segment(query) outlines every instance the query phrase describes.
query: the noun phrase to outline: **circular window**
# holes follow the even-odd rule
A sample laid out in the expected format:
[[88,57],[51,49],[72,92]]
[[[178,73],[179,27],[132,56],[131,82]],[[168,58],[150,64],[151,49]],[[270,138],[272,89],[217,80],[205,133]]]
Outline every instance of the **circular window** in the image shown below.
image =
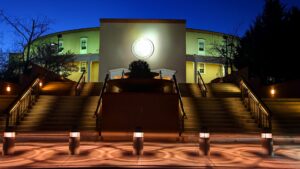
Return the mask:
[[133,43],[132,48],[132,52],[137,58],[142,59],[146,59],[153,55],[154,50],[154,46],[151,40],[144,38],[140,38],[142,39],[138,39]]

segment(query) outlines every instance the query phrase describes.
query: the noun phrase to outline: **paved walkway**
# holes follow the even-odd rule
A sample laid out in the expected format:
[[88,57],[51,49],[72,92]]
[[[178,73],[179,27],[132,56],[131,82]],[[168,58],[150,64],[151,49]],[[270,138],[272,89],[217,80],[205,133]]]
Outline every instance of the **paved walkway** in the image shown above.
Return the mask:
[[288,145],[275,146],[275,156],[271,157],[265,156],[261,147],[257,144],[213,144],[211,148],[211,153],[209,157],[199,155],[198,145],[194,143],[145,143],[144,148],[144,155],[140,157],[132,156],[132,143],[128,142],[109,143],[103,142],[81,142],[80,155],[68,155],[68,143],[17,143],[15,149],[15,155],[11,156],[0,156],[0,168],[82,168],[104,167],[137,168],[300,168],[300,145]]

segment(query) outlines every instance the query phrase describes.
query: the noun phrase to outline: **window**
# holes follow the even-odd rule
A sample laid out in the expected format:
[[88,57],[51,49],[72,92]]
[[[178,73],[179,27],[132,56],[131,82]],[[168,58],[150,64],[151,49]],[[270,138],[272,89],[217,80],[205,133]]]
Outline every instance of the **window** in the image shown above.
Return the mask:
[[80,38],[80,54],[86,54],[87,52],[87,40],[89,39],[85,38]]
[[205,40],[203,39],[198,39],[198,55],[205,55]]
[[198,70],[201,74],[205,74],[205,64],[203,63],[198,63]]
[[59,40],[58,45],[59,53],[61,53],[62,52],[64,48],[63,47],[63,40]]
[[81,62],[80,65],[80,72],[82,72],[86,71],[86,62]]

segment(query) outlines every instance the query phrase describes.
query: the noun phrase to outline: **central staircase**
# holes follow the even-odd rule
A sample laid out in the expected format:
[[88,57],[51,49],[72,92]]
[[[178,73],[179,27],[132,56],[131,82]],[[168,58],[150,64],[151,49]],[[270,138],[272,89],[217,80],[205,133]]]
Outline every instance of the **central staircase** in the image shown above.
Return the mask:
[[200,128],[204,127],[208,128],[210,132],[215,133],[256,133],[260,131],[255,122],[252,118],[250,114],[244,106],[240,98],[240,91],[238,87],[233,84],[229,83],[212,83],[207,85],[207,91],[208,89],[207,97],[202,97],[201,93],[200,88],[197,84],[180,84],[179,86],[181,91],[184,107],[187,116],[184,127],[185,132],[199,132]]

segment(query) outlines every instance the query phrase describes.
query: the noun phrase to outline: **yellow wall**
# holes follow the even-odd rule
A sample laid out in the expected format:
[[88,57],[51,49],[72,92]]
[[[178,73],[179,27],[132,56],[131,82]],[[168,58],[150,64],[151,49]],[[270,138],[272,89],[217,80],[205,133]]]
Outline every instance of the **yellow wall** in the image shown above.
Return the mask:
[[[208,63],[204,63],[205,70],[204,74],[201,74],[203,79],[205,83],[210,83],[212,80],[223,76],[223,72],[222,65],[220,64],[214,64]],[[197,65],[197,70],[199,69],[199,65],[200,61]]]
[[99,62],[92,62],[91,73],[91,82],[98,82],[99,80],[98,81],[99,73]]
[[194,69],[194,62],[188,61],[186,63],[186,83],[194,83],[194,72],[195,74]]
[[82,73],[81,74],[79,67],[80,69],[80,62],[75,62],[74,64],[78,67],[78,71],[76,72],[72,72],[67,78],[73,81],[77,82],[79,79]]
[[212,56],[219,56],[219,54],[215,51],[213,49],[214,44],[223,42],[223,38],[221,34],[217,33],[213,33],[195,32],[189,32],[187,29],[186,36],[186,54],[191,55],[198,55],[198,39],[204,39],[205,41],[205,55]]

